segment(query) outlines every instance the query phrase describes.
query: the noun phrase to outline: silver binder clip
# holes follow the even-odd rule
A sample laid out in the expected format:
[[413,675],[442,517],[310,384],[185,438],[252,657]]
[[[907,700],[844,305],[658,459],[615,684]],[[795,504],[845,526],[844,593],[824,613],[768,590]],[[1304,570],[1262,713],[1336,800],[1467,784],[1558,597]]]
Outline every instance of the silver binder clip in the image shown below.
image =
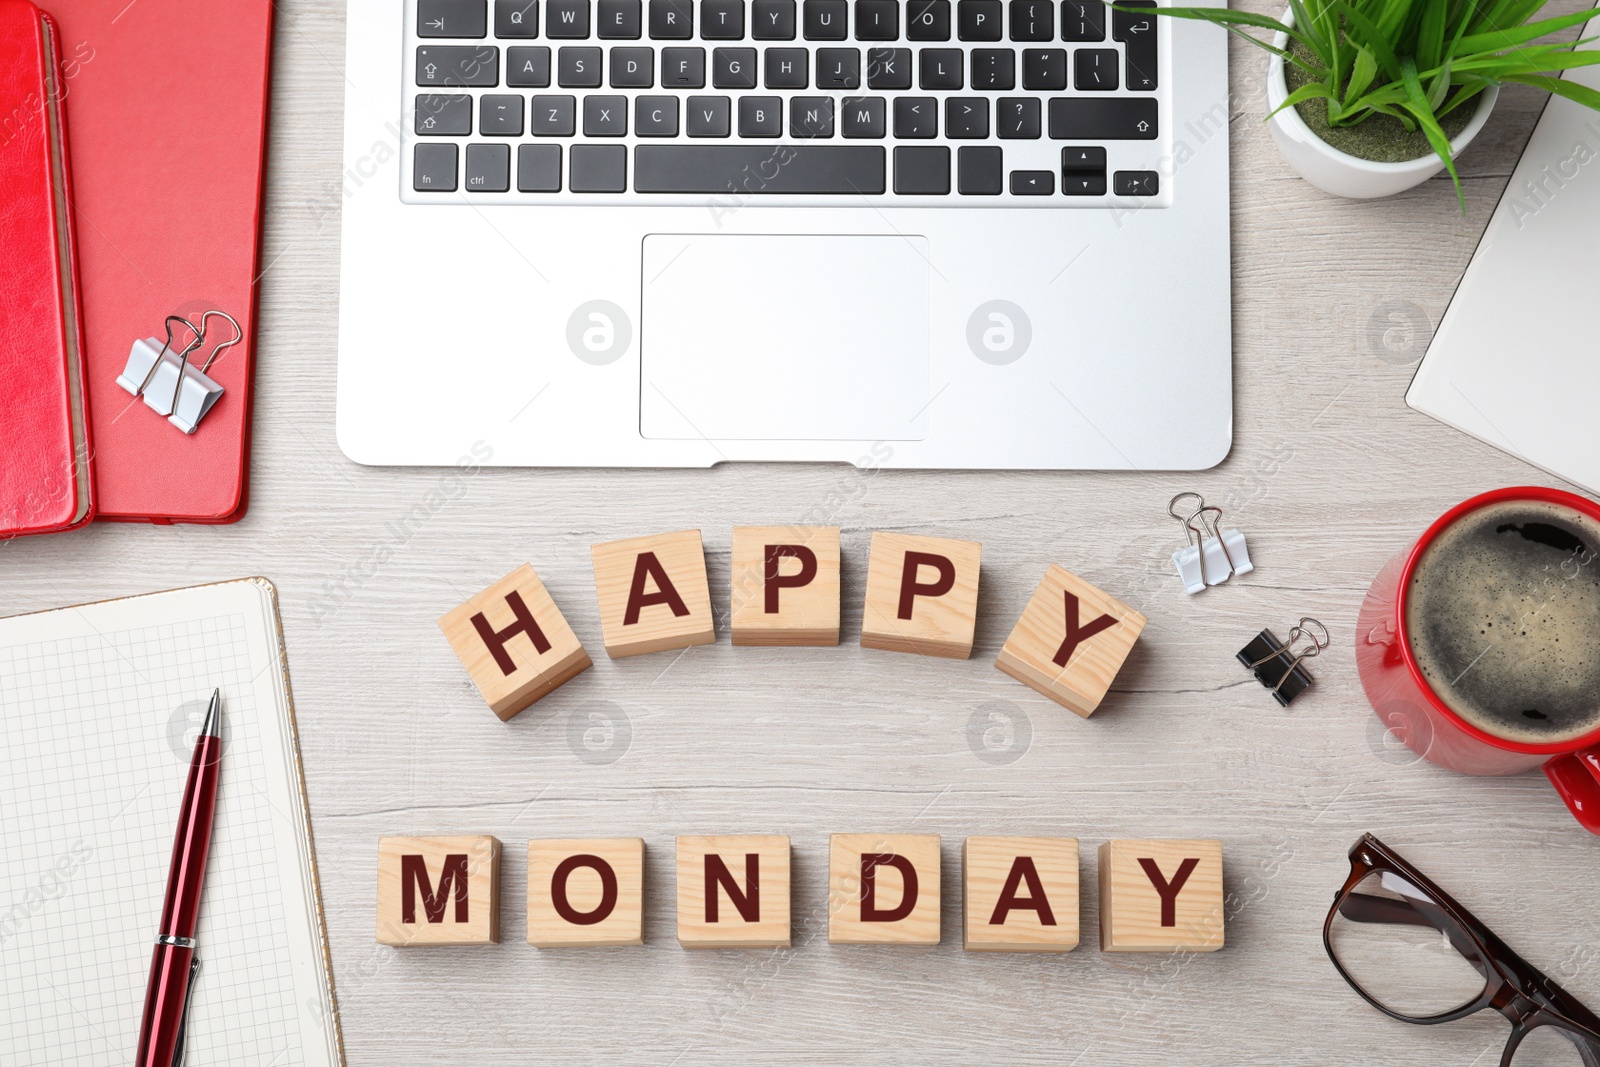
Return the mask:
[[[1207,505],[1198,493],[1186,492],[1175,495],[1169,502],[1169,514],[1185,528],[1186,545],[1172,554],[1172,560],[1187,593],[1193,595],[1209,586],[1222,584],[1231,577],[1248,573],[1254,569],[1243,534],[1237,529],[1222,530],[1220,525],[1222,513],[1220,508]],[[1186,514],[1177,505],[1186,498],[1193,498],[1194,508]]]
[[[222,352],[243,341],[242,329],[233,317],[219,309],[203,313],[198,325],[181,316],[168,316],[165,321],[166,342],[159,344],[154,337],[135,341],[125,368],[116,382],[186,434],[191,434],[224,392],[224,388],[207,374],[208,370]],[[200,367],[194,365],[192,357],[205,346],[207,323],[213,317],[225,318],[235,330],[235,337],[216,346]],[[181,348],[175,348],[174,331],[177,324],[187,328],[194,338]]]

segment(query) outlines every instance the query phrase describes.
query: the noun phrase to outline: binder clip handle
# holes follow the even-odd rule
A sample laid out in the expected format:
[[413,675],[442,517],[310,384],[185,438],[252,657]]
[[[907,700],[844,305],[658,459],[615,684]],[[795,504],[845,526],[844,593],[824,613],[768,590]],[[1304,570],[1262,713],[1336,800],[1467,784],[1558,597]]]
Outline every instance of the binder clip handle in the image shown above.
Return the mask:
[[168,315],[164,322],[166,338],[162,348],[134,392],[136,396],[142,396],[150,384],[159,367],[165,354],[173,349],[174,335],[174,322],[186,327],[195,335],[193,340],[177,353],[181,364],[186,364],[189,354],[203,343],[204,335],[203,329],[182,316],[176,315]]
[[243,331],[237,321],[225,311],[215,309],[206,311],[202,316],[198,333],[202,342],[206,331],[206,323],[212,316],[223,318],[233,327],[235,334],[233,338],[215,347],[200,369],[200,374],[206,374],[212,364],[225,350],[241,343],[243,339]]

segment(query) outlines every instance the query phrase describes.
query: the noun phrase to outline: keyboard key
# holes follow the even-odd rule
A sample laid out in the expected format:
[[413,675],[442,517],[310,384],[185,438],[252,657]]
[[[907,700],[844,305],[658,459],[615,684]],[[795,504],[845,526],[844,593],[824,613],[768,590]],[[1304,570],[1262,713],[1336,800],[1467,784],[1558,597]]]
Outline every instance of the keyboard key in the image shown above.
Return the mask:
[[551,38],[562,39],[583,39],[589,37],[590,4],[588,0],[547,0],[547,16],[546,35]]
[[765,51],[764,86],[770,89],[784,88],[803,89],[808,87],[808,51],[803,48],[772,48]]
[[640,38],[642,23],[641,0],[599,0],[597,34],[602,39],[619,39],[636,40]]
[[701,37],[712,40],[739,40],[744,38],[744,0],[701,0]]
[[558,49],[558,67],[557,84],[562,87],[595,88],[601,86],[601,49],[597,47],[577,47],[569,46]]
[[781,135],[782,125],[782,106],[780,97],[741,97],[739,101],[739,136],[744,137],[777,137]]
[[1062,172],[1105,172],[1107,157],[1105,147],[1084,146],[1082,147],[1065,147],[1062,151]]
[[572,136],[575,131],[575,97],[568,95],[535,96],[532,101],[531,133],[536,136]]
[[[1127,86],[1130,90],[1151,91],[1157,88],[1157,18],[1152,14],[1119,10],[1113,11],[1112,35],[1114,40],[1123,42],[1127,67]],[[1127,7],[1149,10],[1155,7],[1153,0],[1130,0]]]
[[1003,186],[1003,166],[1002,149],[992,146],[961,146],[957,153],[957,191],[963,195],[999,195]]
[[560,192],[562,185],[561,146],[554,144],[524,144],[518,146],[518,191],[526,193],[543,192]]
[[692,0],[649,0],[649,34],[652,39],[689,39],[693,33],[693,15]]
[[912,88],[912,65],[911,50],[903,48],[874,48],[867,51],[867,81],[869,88],[885,90]]
[[573,146],[570,153],[570,188],[575,193],[619,193],[626,191],[627,149],[621,145],[580,145]]
[[1053,0],[1010,0],[1010,39],[1014,41],[1030,42],[1051,41],[1054,37],[1054,19]]
[[507,192],[510,186],[510,146],[506,144],[472,144],[467,147],[466,158],[466,192]]
[[1002,0],[960,0],[957,4],[957,21],[958,39],[965,41],[999,41],[1002,36]]
[[842,137],[851,138],[866,138],[881,139],[886,136],[886,111],[885,100],[880,97],[845,97],[841,103],[840,116]]
[[686,134],[691,137],[728,137],[731,131],[730,124],[731,107],[729,98],[725,96],[690,96],[686,102]]
[[1116,195],[1149,197],[1159,194],[1159,173],[1154,171],[1118,171],[1113,175],[1112,190]]
[[485,0],[417,0],[417,36],[424,38],[484,38],[487,33]]
[[885,155],[882,146],[800,145],[653,145],[636,146],[634,188],[639,193],[762,194],[881,194],[884,190]]
[[418,192],[452,192],[456,190],[458,181],[457,173],[458,151],[456,144],[446,142],[418,143],[414,151],[413,189]]
[[1012,171],[1010,182],[1010,189],[1013,196],[1053,195],[1055,190],[1054,174],[1049,171],[1027,170]]
[[1058,91],[1066,88],[1068,80],[1068,58],[1066,49],[1024,49],[1023,54],[1023,69],[1022,80],[1024,89],[1040,91]]
[[901,146],[894,149],[894,192],[903,195],[947,195],[950,189],[949,166],[950,149],[943,146]]
[[989,135],[989,108],[987,99],[979,97],[948,97],[946,101],[946,137],[950,139],[986,139]]
[[796,32],[795,0],[755,0],[753,7],[753,23],[752,36],[759,40],[794,40]]
[[485,95],[480,100],[479,133],[484,136],[503,136],[520,137],[523,132],[523,97],[519,95]]
[[679,123],[679,99],[675,96],[640,96],[635,99],[635,134],[641,137],[672,137],[677,135]]
[[651,88],[654,84],[654,49],[649,47],[618,47],[612,49],[610,55],[610,85],[614,88]]
[[951,34],[950,25],[951,19],[950,0],[909,0],[906,38],[915,41],[948,41]]
[[544,88],[550,85],[550,49],[546,46],[514,46],[507,49],[507,72],[506,83],[508,87],[521,87]]
[[903,139],[934,138],[937,134],[937,99],[930,97],[897,97],[894,101],[894,136]]
[[899,0],[855,0],[855,36],[857,40],[870,41],[893,41],[899,37]]
[[1038,139],[1041,135],[1041,106],[1038,98],[1028,97],[1001,98],[997,103],[996,123],[998,136],[1003,139]]
[[925,90],[944,89],[961,89],[963,85],[963,52],[958,49],[925,49],[920,51],[920,87]]
[[797,139],[830,138],[834,135],[833,99],[826,97],[796,97],[790,99],[790,136]]
[[803,0],[802,6],[804,35],[807,40],[844,40],[847,36],[847,0]]
[[418,47],[416,51],[416,78],[418,87],[493,87],[498,85],[499,63],[499,47],[484,45],[457,46],[433,45]]
[[663,88],[703,88],[705,84],[705,49],[697,47],[675,47],[664,49],[662,57],[661,82]]
[[1104,18],[1106,5],[1100,0],[1064,0],[1062,8],[1061,40],[1073,42],[1092,42],[1105,40]]
[[974,49],[971,54],[972,88],[980,90],[1007,91],[1015,89],[1015,53],[1009,49]]
[[1111,91],[1117,89],[1119,84],[1118,71],[1119,55],[1116,49],[1078,49],[1075,54],[1074,88],[1080,91]]
[[537,36],[539,17],[538,0],[495,0],[494,13],[495,36],[502,38],[533,38]]
[[1106,191],[1106,177],[1104,172],[1062,172],[1062,193],[1071,196],[1103,196]]
[[583,134],[588,137],[623,137],[628,133],[627,120],[628,98],[620,95],[587,96],[584,101]]
[[472,97],[468,95],[418,94],[415,99],[414,112],[414,130],[418,136],[465,136],[471,133],[473,108]]
[[852,48],[824,48],[817,51],[816,87],[820,89],[860,89],[860,50]]
[[1049,100],[1049,136],[1054,139],[1075,140],[1155,139],[1158,135],[1158,113],[1155,99],[1150,98],[1057,98]]
[[756,84],[756,50],[752,48],[716,48],[713,52],[713,70],[712,83],[715,88],[738,89],[753,89]]

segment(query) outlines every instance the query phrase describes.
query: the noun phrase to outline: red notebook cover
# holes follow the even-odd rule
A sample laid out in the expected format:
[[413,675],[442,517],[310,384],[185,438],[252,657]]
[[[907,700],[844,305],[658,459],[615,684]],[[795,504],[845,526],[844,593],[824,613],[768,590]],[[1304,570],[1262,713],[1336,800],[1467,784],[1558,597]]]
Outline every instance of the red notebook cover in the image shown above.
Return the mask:
[[[73,116],[70,138],[91,419],[95,435],[97,518],[130,521],[224,523],[243,517],[246,501],[267,98],[273,5],[269,0],[48,0],[61,31],[62,78]],[[172,313],[197,317],[213,307],[233,315],[244,331],[244,342],[227,350],[207,371],[225,390],[193,434],[187,435],[115,383],[137,338],[165,338],[163,320]],[[232,332],[215,317],[211,328],[226,337]]]
[[56,28],[28,0],[0,0],[0,405],[0,538],[69,529],[87,522],[93,513],[91,450],[83,400],[83,367],[73,251],[63,110],[58,76]]

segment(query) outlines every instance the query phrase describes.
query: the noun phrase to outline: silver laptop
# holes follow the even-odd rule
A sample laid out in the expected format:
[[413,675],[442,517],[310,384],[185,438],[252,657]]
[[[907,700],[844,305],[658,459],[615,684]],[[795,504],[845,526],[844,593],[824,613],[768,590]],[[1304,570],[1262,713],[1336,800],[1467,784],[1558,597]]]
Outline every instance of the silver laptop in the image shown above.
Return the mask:
[[349,0],[337,436],[345,453],[361,463],[691,467],[730,461],[819,461],[922,468],[1201,469],[1221,461],[1232,440],[1226,34],[1220,28],[1068,0]]
[[[1600,406],[1600,360],[1595,359],[1594,308],[1600,277],[1600,113],[1558,96],[1549,101],[1406,395],[1409,405],[1586,489],[1600,494],[1600,438],[1593,425]],[[1568,72],[1567,78],[1600,90],[1600,70],[1588,68]],[[1600,21],[1585,26],[1584,38],[1600,32]]]

